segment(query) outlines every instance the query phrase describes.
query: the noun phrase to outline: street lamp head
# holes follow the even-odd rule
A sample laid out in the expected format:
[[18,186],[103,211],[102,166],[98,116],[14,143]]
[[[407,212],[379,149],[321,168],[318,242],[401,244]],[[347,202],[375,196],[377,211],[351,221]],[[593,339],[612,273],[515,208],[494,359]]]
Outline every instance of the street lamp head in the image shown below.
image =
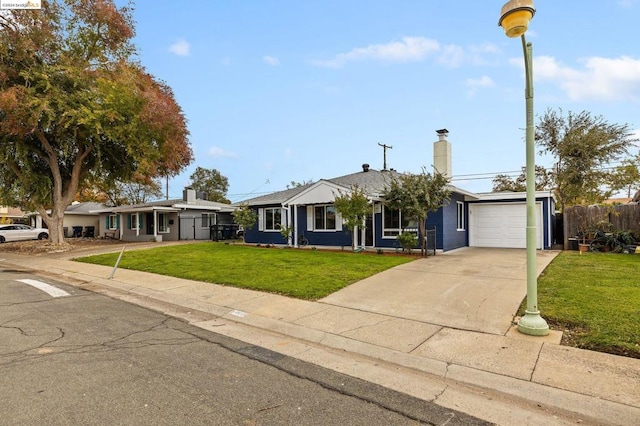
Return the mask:
[[518,37],[525,33],[527,30],[529,21],[531,20],[535,13],[535,9],[533,4],[533,0],[510,0],[501,8],[501,14],[498,25],[503,27],[507,36],[511,38]]

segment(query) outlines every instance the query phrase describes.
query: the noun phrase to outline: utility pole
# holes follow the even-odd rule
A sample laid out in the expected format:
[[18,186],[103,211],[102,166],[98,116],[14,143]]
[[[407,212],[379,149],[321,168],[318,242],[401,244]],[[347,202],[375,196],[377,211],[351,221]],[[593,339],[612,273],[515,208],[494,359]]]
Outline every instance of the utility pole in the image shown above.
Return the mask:
[[378,143],[379,146],[383,147],[383,170],[387,170],[386,153],[387,149],[392,149],[393,147],[382,143]]

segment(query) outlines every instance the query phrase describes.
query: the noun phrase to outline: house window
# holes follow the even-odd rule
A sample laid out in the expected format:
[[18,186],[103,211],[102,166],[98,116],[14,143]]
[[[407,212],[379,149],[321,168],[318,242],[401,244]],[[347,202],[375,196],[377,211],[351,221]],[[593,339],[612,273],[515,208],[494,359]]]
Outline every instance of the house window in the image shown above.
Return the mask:
[[108,229],[112,230],[116,230],[118,229],[117,222],[117,215],[113,214],[107,217],[107,225]]
[[130,222],[131,224],[130,229],[138,229],[140,228],[138,218],[139,220],[139,217],[137,213],[135,214],[131,214],[130,217]]
[[457,230],[460,231],[464,231],[465,229],[464,203],[462,202],[457,202]]
[[264,225],[264,230],[280,230],[282,213],[282,208],[265,208],[264,211],[265,218]]
[[383,210],[383,237],[396,237],[403,231],[418,232],[418,222],[405,217],[404,218],[401,211],[392,209],[384,205]]
[[158,213],[158,232],[161,233],[168,233],[169,231],[169,214],[167,213]]
[[201,217],[202,228],[208,228],[212,225],[215,225],[215,214],[203,213]]
[[331,205],[327,205],[325,206],[315,206],[314,211],[314,218],[315,230],[336,230],[336,211],[335,206]]

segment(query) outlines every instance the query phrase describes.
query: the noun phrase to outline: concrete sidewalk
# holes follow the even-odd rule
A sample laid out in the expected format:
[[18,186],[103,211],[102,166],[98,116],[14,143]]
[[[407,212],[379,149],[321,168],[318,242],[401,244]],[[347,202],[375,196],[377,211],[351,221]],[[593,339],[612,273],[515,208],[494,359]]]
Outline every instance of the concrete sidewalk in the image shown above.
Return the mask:
[[[524,293],[521,288],[503,295],[507,299],[499,316],[491,314],[482,319],[474,314],[463,320],[451,317],[443,320],[440,312],[429,313],[415,301],[402,295],[396,283],[412,286],[430,272],[436,275],[439,267],[440,295],[434,290],[429,297],[433,300],[440,298],[441,306],[466,300],[479,300],[475,305],[491,312],[485,300],[492,293],[477,290],[479,299],[473,297],[464,278],[452,272],[481,268],[485,279],[478,288],[495,285],[495,279],[508,277],[516,282],[524,279],[520,265],[501,265],[505,253],[497,253],[490,262],[481,256],[473,259],[473,251],[468,251],[469,262],[461,264],[465,251],[460,251],[403,265],[353,285],[318,302],[303,301],[281,296],[127,270],[118,270],[113,279],[108,279],[111,268],[44,256],[26,257],[10,253],[0,253],[0,265],[34,270],[60,280],[183,318],[197,326],[360,378],[500,424],[529,423],[560,424],[638,424],[640,417],[640,360],[610,355],[557,345],[559,334],[546,338],[523,336],[507,326]],[[539,252],[539,270],[550,261],[550,252]],[[490,274],[489,262],[497,268]]]

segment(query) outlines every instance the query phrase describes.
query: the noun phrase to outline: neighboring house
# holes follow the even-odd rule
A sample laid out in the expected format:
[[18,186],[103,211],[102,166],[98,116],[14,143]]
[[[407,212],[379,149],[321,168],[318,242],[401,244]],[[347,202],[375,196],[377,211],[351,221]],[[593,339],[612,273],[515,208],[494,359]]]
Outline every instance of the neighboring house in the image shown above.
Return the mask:
[[208,201],[198,198],[198,194],[193,190],[188,188],[184,190],[182,199],[162,200],[134,205],[127,205],[109,208],[104,208],[94,211],[99,214],[100,230],[100,236],[130,241],[152,241],[203,240],[211,239],[211,225],[233,225],[233,219],[231,214],[236,208],[228,204]]
[[18,208],[12,207],[0,206],[0,219],[7,222],[0,222],[1,223],[26,223],[27,215],[23,211]]
[[[351,234],[343,227],[341,218],[333,205],[336,195],[349,190],[353,185],[357,185],[364,190],[371,202],[371,213],[367,216],[364,226],[351,230],[356,236],[356,245],[371,248],[398,248],[397,235],[404,230],[418,233],[418,225],[403,217],[401,211],[389,209],[384,203],[382,195],[396,173],[392,170],[373,170],[366,163],[359,172],[331,179],[322,179],[314,183],[250,199],[234,205],[248,204],[256,213],[259,220],[253,228],[245,230],[245,241],[249,243],[274,244],[287,244],[279,231],[281,226],[291,226],[293,230],[291,244],[297,246],[302,235],[311,246],[351,246]],[[526,236],[526,193],[473,193],[450,185],[451,195],[448,205],[427,215],[426,228],[436,230],[436,248],[445,251],[466,246],[524,248]],[[536,192],[536,209],[538,228],[537,248],[550,248],[552,244],[555,203],[550,192]],[[446,138],[448,132],[444,129],[438,132],[439,139],[434,145],[434,167],[446,176],[451,176],[451,146]]]
[[[97,236],[99,232],[99,215],[93,211],[104,207],[103,204],[92,202],[74,202],[64,210],[63,226],[66,237],[70,237]],[[31,226],[40,227],[47,227],[39,213],[32,212],[28,214]]]

